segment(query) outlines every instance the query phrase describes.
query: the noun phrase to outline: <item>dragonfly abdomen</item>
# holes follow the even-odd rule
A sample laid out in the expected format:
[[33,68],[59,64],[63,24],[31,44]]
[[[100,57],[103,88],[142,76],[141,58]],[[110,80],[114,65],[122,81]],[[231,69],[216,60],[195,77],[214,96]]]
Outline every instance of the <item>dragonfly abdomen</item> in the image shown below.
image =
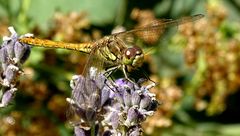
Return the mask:
[[74,50],[86,53],[90,53],[91,51],[91,49],[94,44],[90,43],[68,43],[57,41],[53,41],[44,39],[40,39],[31,37],[23,37],[25,38],[21,38],[20,37],[19,42],[35,46],[50,48],[60,48],[65,49]]

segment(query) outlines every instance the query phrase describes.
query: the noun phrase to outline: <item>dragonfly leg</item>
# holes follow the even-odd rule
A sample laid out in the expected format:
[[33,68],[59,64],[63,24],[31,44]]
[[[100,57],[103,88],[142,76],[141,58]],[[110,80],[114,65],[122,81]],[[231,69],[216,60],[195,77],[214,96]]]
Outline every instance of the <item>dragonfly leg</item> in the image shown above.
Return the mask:
[[120,68],[120,65],[116,66],[109,68],[104,72],[104,76],[108,78],[113,72],[114,71]]
[[134,84],[136,83],[128,77],[126,70],[126,66],[124,64],[122,67],[122,70],[126,79]]
[[125,65],[119,65],[117,66],[116,66],[109,68],[104,72],[104,76],[106,76],[108,78],[112,73],[114,71],[120,68],[121,66],[122,68],[122,70],[124,75],[127,80],[135,84],[136,83],[127,76],[126,67]]

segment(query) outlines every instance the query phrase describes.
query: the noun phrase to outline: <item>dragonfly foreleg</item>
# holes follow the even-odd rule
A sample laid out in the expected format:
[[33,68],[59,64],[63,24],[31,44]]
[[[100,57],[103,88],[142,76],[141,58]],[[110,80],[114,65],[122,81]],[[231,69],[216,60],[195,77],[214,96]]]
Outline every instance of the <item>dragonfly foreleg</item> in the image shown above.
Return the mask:
[[121,67],[120,65],[112,67],[111,67],[106,70],[105,69],[104,75],[107,79],[113,72],[114,71],[115,71]]
[[134,84],[136,83],[128,77],[126,70],[126,66],[124,65],[123,64],[122,69],[123,73],[126,79]]

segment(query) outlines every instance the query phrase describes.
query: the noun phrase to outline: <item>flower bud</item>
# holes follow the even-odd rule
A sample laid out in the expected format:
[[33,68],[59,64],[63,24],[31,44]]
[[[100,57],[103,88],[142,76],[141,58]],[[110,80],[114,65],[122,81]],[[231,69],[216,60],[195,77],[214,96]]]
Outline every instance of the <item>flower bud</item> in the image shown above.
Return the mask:
[[140,95],[138,91],[134,91],[131,98],[132,102],[133,107],[134,106],[138,106],[140,103],[141,99]]
[[151,97],[147,95],[142,95],[142,98],[140,104],[140,108],[143,109],[147,108],[151,103]]
[[104,87],[101,92],[101,106],[103,106],[110,98],[109,99],[110,95],[110,91],[108,87]]
[[74,132],[75,136],[86,136],[85,131],[85,130],[77,126],[75,127],[74,128]]
[[127,133],[127,136],[138,136],[142,135],[143,131],[141,127],[142,126],[134,126],[130,128]]
[[139,121],[142,120],[143,117],[136,107],[132,107],[128,110],[127,115],[126,123],[128,127],[129,126],[130,126],[138,124]]
[[6,47],[2,45],[2,48],[0,50],[0,62],[3,63],[7,63],[8,58],[7,51]]
[[26,61],[30,54],[30,47],[29,45],[17,42],[16,42],[14,47],[14,51],[16,60],[16,62],[24,63]]
[[15,57],[14,52],[14,48],[16,41],[12,39],[8,40],[3,42],[7,42],[6,49],[7,49],[7,53],[9,58],[14,58]]
[[109,118],[110,118],[110,123],[114,130],[115,128],[115,131],[118,127],[120,123],[119,113],[117,111],[113,111]]
[[125,106],[130,107],[132,105],[131,100],[131,95],[130,91],[132,90],[125,90],[123,93],[123,98]]
[[5,78],[3,84],[3,85],[7,86],[11,86],[9,85],[15,83],[18,78],[19,72],[19,68],[11,64],[9,65],[8,65],[6,70],[5,70],[3,74]]
[[2,100],[0,104],[0,107],[4,107],[8,105],[13,98],[14,94],[17,90],[16,88],[11,88],[13,89],[10,89],[5,92],[4,93],[2,97]]

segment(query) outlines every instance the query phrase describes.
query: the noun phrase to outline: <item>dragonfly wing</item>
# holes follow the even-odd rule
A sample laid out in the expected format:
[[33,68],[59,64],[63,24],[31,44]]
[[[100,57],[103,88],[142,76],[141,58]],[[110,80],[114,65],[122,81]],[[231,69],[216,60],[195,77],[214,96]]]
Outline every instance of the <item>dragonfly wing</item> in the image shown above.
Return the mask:
[[[100,57],[98,56],[101,55],[97,53],[98,48],[92,48],[91,52],[90,53],[85,67],[82,75],[84,76],[86,80],[85,85],[86,86],[85,90],[86,90],[85,94],[89,95],[87,96],[93,95],[91,91],[92,91],[96,92],[96,95],[101,93],[97,92],[97,91],[100,91],[96,86],[92,84],[93,79],[94,80],[98,82],[100,82],[98,78],[101,73],[103,72],[104,68],[104,60]],[[87,103],[91,105],[91,101],[88,100]]]
[[177,26],[188,22],[192,22],[196,20],[200,19],[205,15],[199,14],[197,14],[197,15],[185,17],[183,17],[179,19],[174,20],[172,19],[161,19],[153,22],[145,26],[128,31],[117,33],[113,35],[115,35],[120,39],[127,43],[126,44],[130,45],[136,43],[138,39],[142,39],[142,40],[146,41],[146,40],[151,42],[151,39],[159,39],[166,29],[173,26]]
[[[67,118],[73,125],[80,124],[81,124],[81,120],[84,120],[86,122],[91,122],[93,116],[89,116],[89,114],[94,114],[94,113],[98,107],[94,107],[97,105],[93,103],[99,100],[98,99],[100,100],[100,92],[99,92],[101,88],[98,88],[98,87],[94,81],[99,76],[95,76],[100,73],[103,69],[104,60],[99,57],[97,53],[97,48],[92,48],[92,49],[89,55],[87,63],[85,67],[82,75],[78,77],[78,81],[77,81],[73,90],[71,98],[75,103],[75,106],[74,104],[70,104],[69,106]],[[93,66],[96,70],[90,72]],[[85,110],[87,111],[82,112],[81,109]]]

